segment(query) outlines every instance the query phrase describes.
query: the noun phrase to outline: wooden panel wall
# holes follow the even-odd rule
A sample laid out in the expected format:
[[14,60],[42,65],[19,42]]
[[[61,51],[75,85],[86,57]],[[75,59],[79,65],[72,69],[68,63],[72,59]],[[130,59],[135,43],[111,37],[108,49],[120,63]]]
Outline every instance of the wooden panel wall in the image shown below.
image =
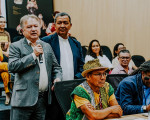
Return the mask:
[[143,55],[147,60],[150,59],[150,51],[149,53],[150,42],[150,0],[54,0],[54,10],[58,10],[62,12],[66,12],[71,15],[73,25],[71,30],[71,34],[77,38],[81,43],[83,45],[88,45],[91,40],[93,39],[97,39],[100,41],[101,45],[105,45],[109,46],[112,51],[114,46],[114,45],[119,42],[120,42],[124,43],[127,48],[128,49],[129,49],[132,55],[135,54]]

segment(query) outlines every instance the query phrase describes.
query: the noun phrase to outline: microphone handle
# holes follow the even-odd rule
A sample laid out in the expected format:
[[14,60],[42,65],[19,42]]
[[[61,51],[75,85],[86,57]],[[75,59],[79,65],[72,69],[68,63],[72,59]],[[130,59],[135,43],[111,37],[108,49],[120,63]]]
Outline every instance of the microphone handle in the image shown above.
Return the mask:
[[39,56],[39,62],[42,63],[43,63],[43,58],[41,53]]
[[[43,58],[41,53],[39,56],[39,62],[42,63],[43,63]],[[36,43],[41,45],[40,42],[37,41]]]

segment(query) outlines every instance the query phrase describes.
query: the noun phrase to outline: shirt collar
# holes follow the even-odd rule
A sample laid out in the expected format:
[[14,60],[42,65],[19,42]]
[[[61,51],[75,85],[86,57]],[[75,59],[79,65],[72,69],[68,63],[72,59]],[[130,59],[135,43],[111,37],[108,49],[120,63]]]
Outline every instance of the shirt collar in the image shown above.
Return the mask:
[[124,71],[124,69],[120,64],[120,62],[118,66],[121,71]]
[[58,35],[59,39],[59,40],[64,41],[68,41],[68,37],[67,39],[65,39]]
[[[31,45],[32,42],[26,38],[28,45]],[[39,39],[35,42],[39,42],[40,40]]]

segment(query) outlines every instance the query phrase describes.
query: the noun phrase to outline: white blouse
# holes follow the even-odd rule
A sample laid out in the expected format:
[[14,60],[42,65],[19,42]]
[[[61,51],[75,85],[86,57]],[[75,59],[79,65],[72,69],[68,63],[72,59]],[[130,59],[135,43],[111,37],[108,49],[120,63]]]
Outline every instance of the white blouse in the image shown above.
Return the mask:
[[[99,56],[96,57],[99,59],[101,65],[104,67],[112,68],[112,65],[110,61],[106,56],[107,55],[103,55],[103,57],[99,55]],[[86,55],[85,59],[85,63],[91,60],[96,59],[92,57],[93,56],[87,55]]]

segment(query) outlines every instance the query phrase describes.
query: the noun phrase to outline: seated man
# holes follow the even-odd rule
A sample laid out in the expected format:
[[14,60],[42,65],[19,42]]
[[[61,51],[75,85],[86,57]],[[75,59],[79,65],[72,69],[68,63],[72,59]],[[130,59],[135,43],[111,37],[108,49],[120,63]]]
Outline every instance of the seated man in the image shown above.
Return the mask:
[[134,114],[146,112],[150,110],[150,76],[150,60],[146,62],[145,62],[136,70],[135,75],[127,77],[121,81],[115,94],[118,102],[121,106],[123,110],[124,114]]
[[119,57],[118,56],[119,64],[112,70],[111,74],[129,74],[133,72],[132,68],[129,67],[129,63],[131,59],[131,56],[129,51],[127,50],[121,50],[118,55]]
[[86,81],[81,84],[75,88],[71,95],[72,97],[71,109],[69,111],[66,116],[66,120],[75,120],[89,119],[91,120],[109,118],[116,117],[120,117],[122,114],[122,110],[117,101],[114,95],[114,90],[110,84],[106,82],[105,83],[106,77],[106,72],[105,72],[108,68],[101,66],[98,59],[94,59],[94,60],[89,61],[85,64],[84,65],[84,70],[82,73],[83,77],[86,77]]
[[[121,50],[125,50],[126,48],[123,43],[118,43],[114,46],[113,53],[114,57],[112,61],[113,68],[115,68],[119,63],[118,59],[118,55]],[[137,68],[132,60],[132,58],[129,63],[130,68],[135,69],[133,70],[137,69]]]

